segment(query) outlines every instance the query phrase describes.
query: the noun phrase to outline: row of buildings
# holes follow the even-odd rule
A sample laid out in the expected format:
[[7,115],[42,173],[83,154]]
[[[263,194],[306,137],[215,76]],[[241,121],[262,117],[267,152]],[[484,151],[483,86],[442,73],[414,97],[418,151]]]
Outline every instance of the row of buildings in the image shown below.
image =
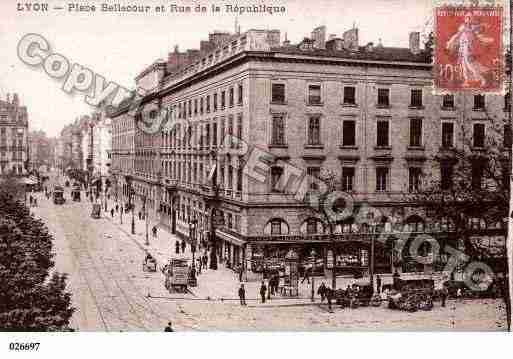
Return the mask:
[[106,178],[109,174],[111,142],[111,132],[110,119],[106,117],[104,112],[100,111],[91,114],[82,116],[78,118],[72,123],[63,128],[57,141],[55,153],[55,160],[57,167],[62,171],[66,171],[70,169],[79,169],[86,172],[92,178]]
[[[215,229],[220,257],[235,265],[240,264],[250,276],[258,276],[264,266],[282,261],[291,247],[297,251],[301,261],[308,260],[313,248],[325,265],[335,263],[341,272],[368,267],[370,244],[368,227],[351,217],[337,224],[331,237],[322,217],[297,198],[297,186],[284,185],[290,178],[290,165],[298,171],[293,175],[308,178],[306,193],[319,191],[319,184],[314,180],[327,170],[335,173],[344,191],[353,197],[356,210],[364,204],[378,208],[384,217],[407,226],[413,232],[443,233],[443,225],[428,218],[423,209],[404,202],[404,194],[419,189],[423,176],[428,175],[446,182],[451,180],[451,161],[446,161],[452,149],[462,145],[462,130],[471,133],[476,148],[482,147],[491,125],[490,115],[501,121],[509,119],[509,96],[465,92],[440,96],[434,94],[430,53],[420,47],[420,33],[405,34],[409,47],[387,47],[382,44],[360,44],[358,28],[348,29],[342,36],[331,35],[326,39],[326,27],[318,27],[298,44],[282,41],[279,30],[250,30],[243,33],[211,33],[208,40],[200,41],[200,49],[181,52],[176,47],[166,60],[158,60],[135,77],[136,86],[150,93],[142,100],[142,107],[169,111],[168,125],[156,135],[142,131],[128,103],[110,114],[112,122],[112,158],[111,175],[116,190],[126,201],[133,192],[138,203],[145,202],[153,216],[174,233],[189,239],[193,232],[196,239],[209,238],[213,207],[223,218]],[[420,268],[413,263],[398,263],[393,260],[393,243],[376,248],[376,271],[386,273],[416,271]],[[235,152],[219,151],[227,135],[235,136],[260,155],[257,167],[247,170],[253,164],[250,151]],[[397,227],[386,226],[392,237]],[[335,254],[328,250],[335,241]],[[435,259],[443,266],[444,256]]]
[[32,172],[37,172],[44,171],[54,166],[54,161],[55,139],[49,137],[42,131],[29,131],[29,124],[27,107],[21,104],[18,94],[14,93],[12,97],[8,93],[5,100],[0,100],[0,175],[14,174],[18,176],[25,176]]
[[48,137],[44,131],[40,130],[38,131],[33,131],[29,132],[29,168],[32,170],[36,170],[40,173],[46,172],[50,169],[55,167],[56,138]]

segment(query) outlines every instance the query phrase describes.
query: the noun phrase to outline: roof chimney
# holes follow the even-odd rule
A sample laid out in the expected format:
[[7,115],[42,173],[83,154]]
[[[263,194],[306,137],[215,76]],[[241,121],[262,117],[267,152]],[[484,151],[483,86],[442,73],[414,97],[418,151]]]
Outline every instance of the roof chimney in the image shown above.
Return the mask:
[[290,42],[287,37],[287,33],[285,33],[285,38],[283,42],[283,46],[290,46]]
[[355,24],[353,24],[353,28],[344,32],[343,35],[343,39],[345,48],[354,51],[358,51],[359,47],[358,30],[359,29],[355,27]]
[[409,37],[409,48],[411,53],[416,54],[420,53],[420,33],[418,32],[410,32]]
[[311,39],[314,40],[314,47],[320,49],[325,49],[326,37],[326,26],[320,26],[316,28],[311,32]]

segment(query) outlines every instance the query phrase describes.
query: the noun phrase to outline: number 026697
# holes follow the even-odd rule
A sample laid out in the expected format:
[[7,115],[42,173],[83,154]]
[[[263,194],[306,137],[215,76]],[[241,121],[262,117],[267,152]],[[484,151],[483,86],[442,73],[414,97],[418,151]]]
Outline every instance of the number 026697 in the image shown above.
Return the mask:
[[19,342],[13,342],[9,343],[9,350],[14,351],[36,351],[39,349],[40,343],[38,342],[23,343]]

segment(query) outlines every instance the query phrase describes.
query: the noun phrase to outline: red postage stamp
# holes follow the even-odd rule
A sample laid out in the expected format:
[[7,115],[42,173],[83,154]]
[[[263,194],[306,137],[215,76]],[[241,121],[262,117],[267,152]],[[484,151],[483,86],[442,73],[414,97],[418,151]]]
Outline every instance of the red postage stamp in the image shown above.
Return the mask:
[[503,76],[502,19],[503,12],[501,7],[440,7],[435,9],[435,48],[434,75],[435,89],[441,92],[450,92],[466,90],[471,90],[483,92],[502,92]]

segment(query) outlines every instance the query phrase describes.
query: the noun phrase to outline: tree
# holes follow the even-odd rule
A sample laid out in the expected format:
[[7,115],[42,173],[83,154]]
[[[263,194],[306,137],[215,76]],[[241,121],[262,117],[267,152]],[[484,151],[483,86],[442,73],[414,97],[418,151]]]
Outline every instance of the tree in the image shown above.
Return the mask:
[[50,271],[54,266],[52,259],[52,238],[43,222],[34,218],[24,204],[14,199],[12,195],[4,191],[0,191],[0,247],[0,314],[0,329],[6,331],[57,331],[70,330],[69,321],[74,311],[71,305],[71,295],[66,290],[66,276],[55,271],[50,277]]
[[308,209],[321,218],[328,232],[331,242],[330,247],[333,257],[333,272],[331,288],[336,291],[336,249],[334,232],[336,224],[352,215],[346,211],[348,205],[352,205],[352,200],[349,194],[342,191],[342,184],[338,175],[333,171],[324,168],[318,179],[310,175],[309,181],[316,184],[317,189],[313,191],[309,187],[309,192],[307,192],[305,197]]
[[11,173],[4,176],[0,179],[1,186],[3,192],[11,194],[13,198],[19,200],[23,200],[25,196],[26,192],[26,185],[21,182],[19,177],[17,177]]
[[[498,120],[488,115],[487,137],[480,143],[476,143],[477,135],[472,136],[466,123],[461,124],[461,141],[452,148],[442,149],[432,161],[439,164],[440,175],[426,176],[421,190],[405,196],[408,202],[425,208],[433,220],[446,224],[448,237],[463,244],[465,254],[472,260],[485,263],[493,269],[507,273],[508,269],[506,244],[510,189],[510,174],[511,166],[508,152],[511,147],[511,129],[508,122]],[[508,320],[508,331],[511,324],[511,314],[508,277],[501,279],[499,283],[506,308]]]

